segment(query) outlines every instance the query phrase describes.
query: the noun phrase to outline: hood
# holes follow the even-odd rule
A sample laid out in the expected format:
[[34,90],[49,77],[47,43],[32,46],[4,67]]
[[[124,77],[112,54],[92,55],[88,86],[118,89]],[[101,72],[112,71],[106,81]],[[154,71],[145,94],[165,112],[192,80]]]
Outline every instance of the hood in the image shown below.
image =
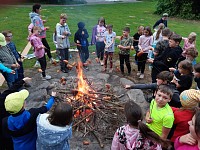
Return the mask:
[[56,146],[64,142],[70,138],[71,138],[72,134],[72,126],[59,127],[57,126],[51,125],[47,119],[47,117],[50,115],[48,114],[42,114],[38,116],[37,121],[37,127],[38,139],[41,144],[49,146]]
[[40,17],[38,16],[40,15],[34,12],[30,12],[29,15],[29,16],[31,19],[31,20],[36,16]]
[[83,22],[80,22],[77,24],[79,29],[83,29],[85,25]]

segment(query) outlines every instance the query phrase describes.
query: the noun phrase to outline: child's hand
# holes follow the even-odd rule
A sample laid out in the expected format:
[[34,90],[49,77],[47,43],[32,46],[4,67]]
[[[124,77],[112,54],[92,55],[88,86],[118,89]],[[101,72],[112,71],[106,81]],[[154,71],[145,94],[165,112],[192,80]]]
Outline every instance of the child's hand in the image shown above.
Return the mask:
[[148,64],[149,63],[153,63],[153,60],[155,59],[147,59]]
[[191,134],[189,133],[185,135],[184,135],[179,138],[179,142],[181,143],[185,143],[191,145],[195,145],[197,142],[197,140],[193,138]]
[[82,31],[83,36],[84,35],[84,31]]
[[26,77],[24,78],[23,79],[25,83],[31,82],[32,78]]
[[56,96],[56,92],[52,91],[51,95],[54,97]]
[[69,33],[70,32],[65,31],[64,30],[63,35],[67,36]]
[[150,47],[150,50],[154,51],[154,48],[152,47]]
[[153,119],[148,117],[146,117],[146,121],[149,125],[150,124],[153,122]]
[[123,86],[127,89],[131,89],[129,88],[132,86],[128,85]]
[[12,69],[11,74],[15,74],[15,71],[13,70]]
[[172,67],[170,68],[169,69],[170,72],[174,72],[176,69]]
[[50,30],[49,29],[48,25],[46,28],[45,26],[46,30]]

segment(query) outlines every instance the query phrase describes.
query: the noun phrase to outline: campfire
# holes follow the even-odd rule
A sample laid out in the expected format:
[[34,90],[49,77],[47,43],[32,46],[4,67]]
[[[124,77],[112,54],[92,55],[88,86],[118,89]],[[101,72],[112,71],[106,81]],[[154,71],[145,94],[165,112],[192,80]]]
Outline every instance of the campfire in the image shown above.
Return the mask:
[[[112,91],[112,86],[104,81],[96,80],[92,78],[88,78],[84,75],[82,67],[80,62],[78,62],[76,67],[77,71],[77,77],[67,77],[69,78],[62,77],[60,80],[60,84],[68,86],[65,88],[58,88],[57,90],[62,98],[63,98],[73,106],[74,116],[73,128],[76,131],[82,132],[84,137],[91,133],[94,135],[99,143],[100,147],[104,147],[102,140],[111,139],[115,131],[119,125],[119,121],[120,123],[124,122],[123,108],[123,104],[119,103],[119,98],[124,95],[115,95]],[[106,130],[111,130],[110,134]],[[88,144],[86,141],[84,144]]]

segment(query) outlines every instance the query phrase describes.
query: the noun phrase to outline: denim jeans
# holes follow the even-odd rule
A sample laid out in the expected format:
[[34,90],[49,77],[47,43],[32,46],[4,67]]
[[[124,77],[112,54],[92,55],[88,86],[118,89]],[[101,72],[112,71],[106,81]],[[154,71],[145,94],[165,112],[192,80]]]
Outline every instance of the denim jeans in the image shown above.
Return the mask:
[[89,53],[88,46],[82,46],[79,50],[79,55],[82,63],[85,63],[89,57]]

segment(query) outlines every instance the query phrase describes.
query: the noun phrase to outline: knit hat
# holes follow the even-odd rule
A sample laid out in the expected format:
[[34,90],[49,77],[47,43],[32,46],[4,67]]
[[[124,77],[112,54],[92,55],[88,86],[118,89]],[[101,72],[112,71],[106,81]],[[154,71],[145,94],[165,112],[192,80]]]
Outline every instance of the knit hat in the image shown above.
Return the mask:
[[1,46],[5,46],[6,44],[5,36],[1,33],[0,34],[0,44]]
[[6,111],[7,111],[11,114],[15,114],[19,112],[22,108],[24,104],[25,99],[29,96],[29,92],[28,91],[24,89],[25,90],[18,91],[20,92],[15,92],[8,95],[5,100],[5,107]]
[[77,24],[79,29],[83,29],[85,25],[83,22],[80,22]]
[[187,108],[193,108],[197,106],[198,106],[198,104],[200,101],[200,91],[198,90],[192,89],[187,90],[183,91],[180,95],[180,101],[182,105],[182,107]]
[[163,16],[164,17],[168,17],[168,13],[164,13]]

